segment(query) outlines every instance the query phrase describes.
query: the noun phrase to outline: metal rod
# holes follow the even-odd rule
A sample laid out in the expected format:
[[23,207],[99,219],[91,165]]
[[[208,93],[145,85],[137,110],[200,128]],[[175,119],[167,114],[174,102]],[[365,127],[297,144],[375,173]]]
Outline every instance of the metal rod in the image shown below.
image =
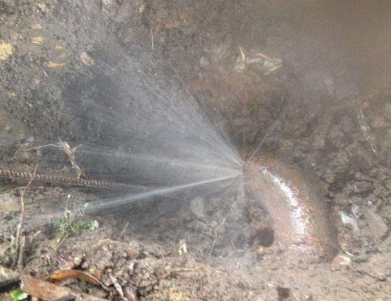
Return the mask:
[[[66,185],[86,187],[102,188],[109,189],[132,190],[145,191],[150,189],[149,187],[137,185],[122,183],[105,181],[85,179],[70,177],[51,175],[42,174],[36,173],[33,181],[37,181],[51,183],[56,183]],[[21,172],[13,170],[5,169],[0,169],[0,177],[28,181],[33,177],[33,174],[28,172]]]

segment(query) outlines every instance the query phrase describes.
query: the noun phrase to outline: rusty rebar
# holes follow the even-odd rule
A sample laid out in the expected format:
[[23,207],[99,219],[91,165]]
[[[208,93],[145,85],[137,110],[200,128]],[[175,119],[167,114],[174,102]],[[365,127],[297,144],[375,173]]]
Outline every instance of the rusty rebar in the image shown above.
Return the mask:
[[[49,183],[54,183],[66,185],[86,187],[104,188],[109,189],[132,190],[146,190],[148,187],[143,186],[114,182],[104,181],[89,179],[83,179],[74,177],[70,177],[53,175],[49,175],[36,173],[34,177],[34,181],[44,182]],[[33,173],[27,172],[21,172],[13,170],[5,169],[0,169],[0,177],[19,180],[28,181],[33,177]]]

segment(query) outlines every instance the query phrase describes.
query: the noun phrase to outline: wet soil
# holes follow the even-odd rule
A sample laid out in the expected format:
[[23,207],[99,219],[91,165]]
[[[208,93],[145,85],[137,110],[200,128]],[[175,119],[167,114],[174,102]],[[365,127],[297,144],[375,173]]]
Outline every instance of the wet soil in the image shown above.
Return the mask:
[[[344,18],[340,28],[335,13],[345,5],[333,6],[322,1],[299,1],[285,6],[278,1],[110,1],[8,1],[0,1],[0,98],[0,167],[32,172],[37,163],[46,173],[75,176],[69,157],[57,148],[39,148],[43,144],[57,143],[59,137],[75,146],[81,143],[123,149],[127,146],[114,132],[115,127],[91,116],[90,102],[99,101],[102,107],[122,105],[97,99],[93,88],[96,83],[85,71],[95,57],[114,46],[131,57],[152,63],[144,68],[154,68],[181,89],[191,94],[217,129],[226,134],[245,159],[261,145],[256,154],[266,154],[299,170],[323,193],[322,198],[331,208],[330,218],[338,234],[339,255],[331,262],[297,257],[273,242],[273,233],[267,216],[259,202],[249,199],[242,201],[229,192],[232,187],[221,187],[227,195],[214,194],[178,199],[159,197],[114,211],[74,218],[69,212],[103,197],[116,196],[120,193],[33,183],[24,196],[26,219],[22,234],[25,243],[21,253],[15,251],[15,237],[20,214],[20,199],[26,184],[3,179],[0,197],[0,264],[43,279],[59,269],[78,269],[98,275],[108,290],[83,281],[69,280],[63,284],[110,300],[121,300],[118,282],[127,300],[390,300],[391,265],[389,258],[391,247],[391,174],[389,157],[391,153],[391,94],[387,82],[389,69],[388,42],[376,48],[388,19],[383,16],[390,8],[386,5],[379,12],[378,3],[355,9],[344,2],[352,17]],[[119,162],[98,162],[84,154],[76,157],[86,176],[110,180],[121,180],[128,170]],[[268,75],[257,69],[240,73],[234,68],[240,53],[240,48],[283,61],[282,67]],[[91,230],[77,225],[89,225],[94,221],[99,221],[99,228]],[[60,226],[72,226],[65,236]],[[353,26],[361,21],[367,25],[362,29]],[[300,17],[307,14],[309,18],[300,23]],[[388,41],[389,31],[384,31],[384,40]],[[1,299],[12,300],[6,292]]]

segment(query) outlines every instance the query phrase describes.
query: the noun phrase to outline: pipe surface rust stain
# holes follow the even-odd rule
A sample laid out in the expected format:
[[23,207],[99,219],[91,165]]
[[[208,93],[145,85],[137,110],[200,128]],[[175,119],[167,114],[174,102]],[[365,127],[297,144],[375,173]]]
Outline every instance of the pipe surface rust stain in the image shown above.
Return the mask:
[[273,229],[274,229],[275,242],[282,246],[285,250],[291,250],[296,254],[300,256],[309,256],[329,261],[333,259],[338,252],[336,233],[329,219],[330,214],[327,204],[321,197],[316,185],[312,185],[302,174],[288,166],[274,159],[264,157],[252,162],[247,162],[244,168],[244,174],[245,190],[246,196],[254,200],[259,200],[271,219]]

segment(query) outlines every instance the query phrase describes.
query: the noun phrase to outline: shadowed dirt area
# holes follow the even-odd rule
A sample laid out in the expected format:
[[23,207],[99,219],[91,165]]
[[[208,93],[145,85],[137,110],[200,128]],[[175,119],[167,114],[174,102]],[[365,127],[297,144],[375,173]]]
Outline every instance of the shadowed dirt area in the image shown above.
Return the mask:
[[[30,173],[26,176],[0,178],[0,266],[42,279],[106,300],[296,300],[391,300],[390,224],[391,220],[391,89],[390,85],[391,7],[386,1],[269,1],[265,0],[229,1],[154,0],[42,1],[2,0],[0,4],[0,169]],[[123,197],[144,191],[142,186],[183,184],[195,174],[202,180],[198,166],[189,174],[180,172],[180,154],[195,154],[212,174],[209,158],[195,142],[182,138],[195,128],[180,120],[198,122],[201,115],[209,131],[198,140],[208,142],[215,129],[240,158],[281,171],[283,182],[270,177],[269,181],[255,183],[254,194],[247,194],[241,182],[219,182],[174,193],[163,193],[125,203],[117,201]],[[281,216],[289,216],[285,183],[290,183],[299,203],[290,205],[304,209],[313,230],[307,237]],[[64,179],[54,182],[39,178],[37,174],[138,185],[128,189],[100,189],[98,184],[70,185]],[[182,149],[171,173],[154,173],[155,168],[172,166],[163,159],[177,151],[172,145],[181,145]],[[73,276],[55,279],[53,272],[72,269]],[[161,98],[151,99],[141,93],[143,86]],[[175,99],[183,99],[192,110],[181,110]],[[178,139],[158,134],[175,128]],[[144,153],[162,161],[144,164]],[[0,300],[12,300],[9,290],[0,293]],[[130,96],[124,92],[137,87],[141,92]],[[266,190],[274,185],[286,194]],[[91,204],[104,204],[97,210],[91,210]],[[316,246],[308,252],[301,252],[307,245]],[[151,114],[137,115],[139,107]],[[106,206],[110,201],[120,203],[116,206]],[[168,107],[173,108],[174,115],[167,114]],[[155,123],[167,117],[169,123]],[[171,103],[165,95],[174,95]],[[316,250],[328,249],[328,255]],[[289,239],[280,239],[287,232]],[[137,154],[134,160],[127,154]]]

